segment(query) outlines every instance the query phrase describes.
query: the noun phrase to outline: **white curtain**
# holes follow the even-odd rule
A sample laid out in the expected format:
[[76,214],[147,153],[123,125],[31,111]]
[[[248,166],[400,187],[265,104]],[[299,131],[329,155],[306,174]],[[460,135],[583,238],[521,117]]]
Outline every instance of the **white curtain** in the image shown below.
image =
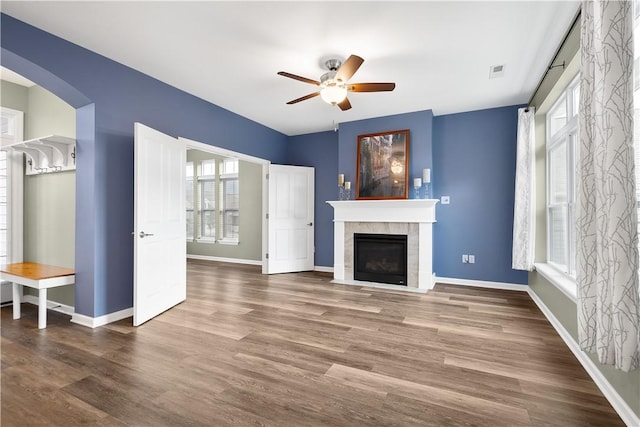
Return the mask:
[[625,1],[607,1],[597,0],[582,2],[581,56],[582,62],[580,101],[580,142],[579,146],[576,226],[577,250],[578,335],[581,348],[587,352],[596,353],[600,362],[627,371],[640,367],[640,311],[638,275],[638,249],[633,138],[633,78],[632,3]]
[[532,271],[534,259],[535,235],[535,127],[534,118],[535,112],[533,107],[529,108],[519,108],[518,113],[517,146],[515,192],[513,234],[512,257],[512,269]]

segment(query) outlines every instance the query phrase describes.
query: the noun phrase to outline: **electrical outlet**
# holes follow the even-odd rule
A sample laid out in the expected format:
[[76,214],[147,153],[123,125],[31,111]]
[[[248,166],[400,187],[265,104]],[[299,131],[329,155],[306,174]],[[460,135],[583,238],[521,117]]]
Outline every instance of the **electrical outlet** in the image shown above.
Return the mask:
[[441,196],[441,204],[445,205],[450,204],[450,197],[448,196]]
[[465,254],[463,254],[462,257],[462,263],[469,263],[469,256]]
[[469,255],[468,258],[468,260],[470,264],[474,264],[475,262],[475,255]]

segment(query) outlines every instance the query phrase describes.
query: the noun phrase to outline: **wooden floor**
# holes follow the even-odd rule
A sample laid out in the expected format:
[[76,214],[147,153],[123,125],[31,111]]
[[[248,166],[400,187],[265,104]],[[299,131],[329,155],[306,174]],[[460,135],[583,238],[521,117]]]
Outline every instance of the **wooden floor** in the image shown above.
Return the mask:
[[69,317],[49,310],[49,327],[37,330],[37,307],[23,303],[23,319],[12,321],[11,306],[1,309],[1,426],[184,426],[266,425],[305,426],[419,425],[424,426],[613,426],[624,425],[564,343],[526,293],[439,285],[427,295],[330,284],[330,274],[309,273],[262,276],[258,267],[196,261],[188,263],[188,301],[137,328],[131,327],[131,318],[94,330],[69,323]]

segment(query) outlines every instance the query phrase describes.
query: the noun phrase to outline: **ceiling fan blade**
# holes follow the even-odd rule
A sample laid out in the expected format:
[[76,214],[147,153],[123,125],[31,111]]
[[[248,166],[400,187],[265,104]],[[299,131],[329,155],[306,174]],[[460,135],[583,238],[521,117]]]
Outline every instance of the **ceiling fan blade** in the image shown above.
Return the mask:
[[320,95],[320,92],[315,92],[310,94],[309,94],[299,98],[295,99],[286,103],[289,105],[294,104],[305,100],[310,99],[319,95]]
[[360,57],[355,55],[351,55],[340,67],[337,71],[336,79],[341,80],[344,82],[348,81],[355,73],[365,60]]
[[371,92],[392,91],[395,89],[395,83],[355,83],[347,85],[349,91],[354,92]]
[[276,74],[286,77],[294,79],[300,81],[318,86],[320,85],[320,82],[304,77],[292,74],[287,72],[281,71]]
[[345,96],[345,99],[341,102],[337,104],[339,108],[343,111],[345,111],[351,109],[352,107],[349,100]]

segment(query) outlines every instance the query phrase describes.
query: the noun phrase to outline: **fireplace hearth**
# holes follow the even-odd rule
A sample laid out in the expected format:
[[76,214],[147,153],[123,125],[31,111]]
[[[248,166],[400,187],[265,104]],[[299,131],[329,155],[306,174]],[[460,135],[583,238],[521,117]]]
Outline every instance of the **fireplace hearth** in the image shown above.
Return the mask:
[[407,286],[407,235],[376,234],[354,233],[354,268],[353,272],[355,280],[402,285]]

